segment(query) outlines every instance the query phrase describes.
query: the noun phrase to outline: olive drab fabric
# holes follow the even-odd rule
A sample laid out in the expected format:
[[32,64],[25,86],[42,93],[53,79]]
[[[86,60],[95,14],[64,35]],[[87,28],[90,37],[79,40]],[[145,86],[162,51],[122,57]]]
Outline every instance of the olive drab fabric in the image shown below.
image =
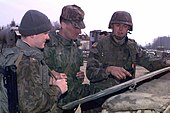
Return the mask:
[[4,88],[3,77],[2,79],[3,75],[1,73],[0,78],[0,113],[8,113],[8,105],[7,100],[8,102],[7,97],[7,91],[5,87]]
[[[114,37],[113,33],[106,38],[102,40],[99,41],[96,47],[91,49],[90,52],[87,64],[87,76],[91,83],[92,84],[96,84],[96,88],[97,87],[102,90],[115,85],[121,83],[130,79],[134,78],[135,76],[136,65],[140,65],[144,67],[150,71],[154,71],[154,70],[162,68],[166,66],[162,59],[153,59],[151,60],[149,56],[145,52],[140,49],[135,41],[126,37],[125,42],[124,44],[120,45],[115,42],[113,38]],[[132,78],[128,77],[124,80],[118,80],[112,75],[108,75],[105,71],[108,66],[115,66],[122,67],[131,73],[133,76]]]
[[61,96],[61,98],[58,104],[61,106],[65,104],[74,100],[76,100],[81,97],[81,96],[84,92],[82,91],[84,91],[83,87],[84,87],[82,83],[83,81],[77,78],[76,75],[80,70],[80,66],[84,65],[83,64],[83,59],[82,52],[79,48],[80,44],[78,40],[72,41],[74,40],[68,40],[62,37],[62,36],[55,32],[52,32],[48,35],[50,36],[50,40],[44,50],[45,58],[45,60],[47,64],[50,68],[52,70],[54,70],[61,73],[65,73],[67,76],[68,92]]
[[19,96],[19,100],[21,108],[23,108],[24,113],[29,113],[42,112],[46,111],[52,107],[57,99],[61,94],[60,89],[56,87],[52,86],[49,86],[49,77],[48,68],[46,64],[44,64],[43,59],[44,58],[43,55],[42,51],[36,48],[33,48],[24,43],[20,40],[19,40],[17,44],[18,47],[25,50],[24,53],[23,59],[18,67],[18,84],[25,84],[23,85],[19,85],[18,88]]
[[[19,104],[19,108],[21,111],[21,113],[30,113],[43,112],[47,111],[52,108],[55,103],[56,100],[57,102],[57,98],[61,95],[61,92],[59,88],[58,87],[50,86],[49,85],[49,77],[48,68],[46,64],[44,63],[43,58],[43,52],[37,48],[33,48],[29,46],[25,43],[19,39],[17,42],[16,46],[15,48],[17,49],[10,48],[11,51],[6,51],[8,52],[3,55],[7,56],[4,58],[8,59],[8,57],[10,57],[8,61],[12,62],[14,58],[17,54],[18,53],[20,54],[22,51],[23,55],[19,64],[17,67],[17,76],[18,94]],[[3,94],[5,97],[5,104],[3,100],[4,97],[0,97],[2,99],[3,103],[0,104],[4,105],[3,104],[7,105],[7,96],[5,93],[7,92],[3,92]],[[1,81],[1,90],[3,85],[2,80]],[[6,91],[3,87],[3,90],[0,91]],[[9,112],[4,112],[7,113]]]
[[[6,48],[2,49],[2,50],[0,54],[0,61],[1,71],[3,71],[2,68],[6,67],[4,66],[9,66],[13,64],[17,64],[15,63],[20,61],[19,60],[18,57],[20,57],[20,54],[17,48],[15,47],[11,48]],[[4,86],[3,75],[4,77],[3,72],[1,72],[0,75],[0,113],[8,113],[8,101],[7,90]]]

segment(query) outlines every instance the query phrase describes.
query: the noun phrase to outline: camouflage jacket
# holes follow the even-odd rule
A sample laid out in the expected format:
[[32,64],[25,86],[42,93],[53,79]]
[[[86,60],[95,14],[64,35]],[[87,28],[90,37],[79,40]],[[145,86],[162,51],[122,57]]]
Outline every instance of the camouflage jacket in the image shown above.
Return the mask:
[[45,58],[47,65],[51,68],[49,69],[54,70],[61,73],[65,73],[67,76],[68,91],[67,92],[60,101],[61,105],[65,103],[67,103],[76,99],[82,94],[80,94],[82,90],[81,88],[82,82],[83,81],[79,80],[76,76],[78,71],[79,73],[80,69],[80,65],[81,67],[83,64],[83,58],[82,51],[83,50],[79,49],[80,43],[78,40],[68,40],[63,37],[57,33],[56,32],[51,32],[50,35],[49,33],[50,39],[46,46],[44,50]]
[[[162,68],[166,66],[163,60],[161,59],[150,59],[146,52],[141,50],[135,41],[126,37],[125,42],[124,44],[120,45],[119,45],[114,41],[113,36],[112,34],[106,38],[98,42],[97,46],[95,48],[91,48],[87,64],[87,76],[91,83],[95,83],[99,85],[95,85],[101,89],[104,89],[115,85],[128,80],[134,78],[135,76],[136,65],[140,65],[144,67],[150,71],[154,71],[154,70]],[[130,72],[133,76],[132,78],[128,78],[125,80],[120,80],[122,81],[117,80],[112,76],[107,74],[105,71],[108,66],[116,66],[125,68],[126,70]]]
[[[19,52],[23,52],[23,56],[17,68],[17,81],[18,89],[19,107],[22,113],[38,113],[47,111],[52,108],[56,100],[61,94],[61,92],[59,88],[55,86],[50,86],[49,83],[49,76],[48,69],[47,65],[43,62],[43,52],[40,50],[36,48],[33,48],[27,45],[27,44],[20,40],[18,40],[16,45]],[[8,52],[6,53],[6,57],[11,57],[11,60],[16,53],[17,55],[16,51],[12,51],[14,52]]]

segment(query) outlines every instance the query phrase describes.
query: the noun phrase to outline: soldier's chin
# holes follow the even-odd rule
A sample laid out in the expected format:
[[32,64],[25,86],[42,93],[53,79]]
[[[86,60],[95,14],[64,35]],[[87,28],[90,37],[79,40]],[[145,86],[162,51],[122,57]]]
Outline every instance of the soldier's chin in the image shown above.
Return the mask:
[[125,35],[120,33],[121,34],[117,34],[117,38],[118,37],[122,38],[126,36]]
[[44,49],[45,45],[44,44],[38,47],[36,48],[43,49]]

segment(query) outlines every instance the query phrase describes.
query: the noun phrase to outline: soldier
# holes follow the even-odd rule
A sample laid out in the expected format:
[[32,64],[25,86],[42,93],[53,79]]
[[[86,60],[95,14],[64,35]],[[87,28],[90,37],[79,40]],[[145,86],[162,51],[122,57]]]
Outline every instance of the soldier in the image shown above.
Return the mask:
[[[90,86],[86,84],[82,84],[82,83],[84,79],[84,72],[80,70],[80,66],[84,65],[83,64],[83,59],[82,50],[79,49],[80,43],[78,39],[77,39],[80,33],[81,33],[81,29],[85,29],[85,25],[83,21],[84,17],[84,12],[79,6],[75,5],[67,5],[63,7],[60,19],[61,28],[58,33],[57,31],[49,33],[50,39],[50,40],[44,50],[46,61],[49,66],[51,70],[54,70],[61,73],[65,73],[67,75],[68,79],[67,78],[68,86],[68,90],[66,94],[61,97],[58,103],[59,107],[61,107],[66,104],[73,101],[78,99],[86,95],[84,92],[84,88]],[[74,113],[77,106],[74,106],[76,107],[69,110],[66,110],[58,109],[58,112],[69,113]]]
[[[131,79],[135,78],[135,75],[136,65],[140,65],[144,67],[150,71],[153,71],[167,66],[170,65],[169,61],[157,58],[158,59],[150,59],[146,52],[141,50],[139,46],[137,44],[134,39],[129,39],[127,35],[129,32],[133,30],[133,25],[131,16],[128,12],[124,11],[117,11],[112,15],[108,28],[112,29],[112,33],[106,38],[99,41],[96,47],[97,48],[92,48],[90,51],[89,58],[87,64],[87,76],[90,81],[90,84],[95,84],[95,86],[99,88],[97,89],[103,90],[110,87],[121,83]],[[101,106],[105,99],[112,95],[108,95],[107,97],[96,100],[95,101],[86,103],[86,106],[90,106],[92,107],[88,109],[98,109],[100,110],[96,112],[101,112]],[[93,113],[95,113],[94,110]],[[83,108],[86,109],[88,108]]]
[[[45,63],[43,59],[44,58],[43,54],[44,53],[40,50],[44,48],[45,42],[49,39],[48,32],[52,29],[52,25],[50,21],[47,16],[40,12],[36,10],[30,10],[25,13],[25,14],[22,19],[20,24],[19,31],[21,35],[21,39],[18,39],[15,48],[10,48],[10,51],[6,51],[6,57],[11,59],[7,61],[15,61],[19,63],[19,65],[17,65],[17,82],[18,90],[19,108],[20,112],[25,113],[44,113],[51,109],[61,94],[65,93],[67,90],[66,74],[62,76],[60,74],[53,71],[50,72],[50,71],[48,67]],[[8,62],[8,64],[14,63],[16,62]],[[60,80],[55,78],[59,78],[60,75]],[[17,58],[15,57],[18,56]]]

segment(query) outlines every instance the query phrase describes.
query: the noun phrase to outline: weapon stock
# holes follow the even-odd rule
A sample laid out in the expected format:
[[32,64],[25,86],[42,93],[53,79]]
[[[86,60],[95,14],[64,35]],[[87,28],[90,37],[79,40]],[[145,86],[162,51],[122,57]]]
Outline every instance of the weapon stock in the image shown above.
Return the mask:
[[19,110],[18,94],[17,85],[17,76],[16,71],[17,67],[14,65],[9,65],[11,66],[6,66],[5,69],[4,78],[3,76],[4,84],[5,88],[7,89],[8,103],[8,107],[9,113],[20,113]]
[[99,92],[85,97],[78,100],[73,101],[61,107],[64,109],[68,109],[80,104],[93,100],[94,100],[99,98],[110,94],[121,90],[127,88],[131,86],[136,86],[136,84],[143,81],[153,77],[162,73],[170,70],[170,67],[166,67],[166,68],[161,69],[150,73],[133,79],[123,83],[117,85],[106,89]]

